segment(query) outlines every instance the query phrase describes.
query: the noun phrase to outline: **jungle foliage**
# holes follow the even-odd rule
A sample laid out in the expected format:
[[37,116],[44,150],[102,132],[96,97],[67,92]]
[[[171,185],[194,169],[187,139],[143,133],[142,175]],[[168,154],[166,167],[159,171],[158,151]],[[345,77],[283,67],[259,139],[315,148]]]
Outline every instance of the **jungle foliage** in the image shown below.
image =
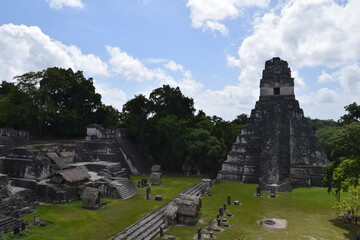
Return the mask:
[[133,140],[150,160],[151,162],[159,164],[168,171],[181,171],[184,164],[190,166],[194,169],[200,169],[205,172],[215,174],[219,169],[222,163],[240,131],[246,122],[247,116],[244,114],[239,116],[232,122],[226,121],[216,116],[207,116],[201,109],[196,115],[193,99],[187,97],[182,94],[179,88],[173,88],[167,85],[163,86],[152,91],[148,99],[143,95],[137,95],[126,103],[123,108],[122,115],[123,123]]
[[16,83],[3,81],[0,85],[0,127],[12,127],[16,129],[24,129],[30,131],[30,135],[43,136],[61,137],[65,138],[83,136],[85,134],[86,126],[91,123],[97,123],[105,126],[118,125],[120,120],[119,112],[111,106],[104,105],[101,101],[101,95],[95,92],[92,78],[86,79],[81,71],[74,72],[73,70],[54,67],[38,72],[30,72],[20,76],[15,76]]
[[[330,162],[326,168],[326,176],[323,182],[328,186],[329,192],[333,192],[338,197],[338,202],[336,207],[340,210],[346,211],[352,209],[356,211],[360,211],[360,121],[360,106],[355,102],[346,106],[345,105],[346,114],[342,116],[336,124],[327,122],[326,124],[316,130],[316,134]],[[341,197],[341,192],[349,192],[345,197]]]

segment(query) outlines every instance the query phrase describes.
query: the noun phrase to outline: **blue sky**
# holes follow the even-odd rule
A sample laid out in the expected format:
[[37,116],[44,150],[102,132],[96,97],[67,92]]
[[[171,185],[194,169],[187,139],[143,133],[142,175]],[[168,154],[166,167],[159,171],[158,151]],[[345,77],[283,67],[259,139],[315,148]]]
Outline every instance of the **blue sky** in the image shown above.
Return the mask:
[[149,94],[153,89],[163,85],[179,86],[184,94],[194,99],[196,109],[202,109],[209,115],[216,115],[230,121],[242,113],[249,114],[259,96],[259,82],[265,61],[277,55],[288,62],[295,80],[296,96],[307,117],[337,120],[344,112],[344,106],[355,101],[360,104],[360,23],[359,19],[360,1],[356,0],[343,1],[327,0],[296,0],[282,1],[260,0],[78,0],[14,0],[3,3],[0,9],[0,80],[11,81],[13,77],[30,71],[38,71],[54,66],[82,70],[86,77],[93,77],[97,91],[102,94],[104,102],[121,110],[123,104],[137,94]]

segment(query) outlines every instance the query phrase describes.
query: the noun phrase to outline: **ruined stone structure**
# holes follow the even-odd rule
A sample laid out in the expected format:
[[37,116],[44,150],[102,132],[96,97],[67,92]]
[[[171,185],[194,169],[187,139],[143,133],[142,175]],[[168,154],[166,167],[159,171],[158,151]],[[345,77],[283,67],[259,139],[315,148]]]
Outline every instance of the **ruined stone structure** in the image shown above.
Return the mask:
[[284,61],[279,58],[274,58],[265,62],[265,68],[260,84],[260,97],[251,113],[246,126],[238,137],[220,171],[217,177],[220,180],[244,182],[245,183],[259,183],[262,190],[268,190],[272,187],[275,187],[277,191],[291,191],[291,186],[320,186],[324,175],[324,167],[328,162],[317,140],[312,131],[308,126],[302,110],[299,106],[294,94],[294,80],[291,76],[291,72],[286,61]]
[[102,126],[95,124],[91,124],[87,126],[87,132],[86,141],[80,142],[77,148],[80,161],[89,161],[96,162],[101,161],[114,162],[118,162],[132,174],[144,174],[150,172],[150,166],[139,153],[134,145],[128,137],[126,130],[127,129],[116,127],[103,128]]
[[24,130],[15,130],[12,128],[0,128],[0,157],[6,155],[11,148],[16,146],[19,145],[23,145],[28,143],[29,141],[29,132]]
[[181,194],[171,202],[168,206],[164,213],[164,215],[168,223],[168,224],[173,225],[180,223],[178,224],[190,224],[194,222],[195,218],[198,214],[201,207],[201,200],[200,196],[196,196],[183,194]]
[[159,165],[153,165],[151,169],[150,180],[151,178],[152,185],[161,185],[161,166]]
[[29,141],[27,132],[10,129],[0,129],[0,138],[13,139],[24,138],[26,145],[19,146],[20,141],[4,142],[5,151],[0,156],[0,214],[16,217],[22,216],[33,211],[33,206],[39,201],[58,203],[64,203],[79,199],[83,188],[88,187],[99,189],[105,197],[122,198],[128,198],[138,193],[128,176],[129,173],[147,173],[145,161],[141,157],[127,137],[125,130],[115,127],[104,129],[97,125],[89,125],[87,141],[64,141],[48,143]]

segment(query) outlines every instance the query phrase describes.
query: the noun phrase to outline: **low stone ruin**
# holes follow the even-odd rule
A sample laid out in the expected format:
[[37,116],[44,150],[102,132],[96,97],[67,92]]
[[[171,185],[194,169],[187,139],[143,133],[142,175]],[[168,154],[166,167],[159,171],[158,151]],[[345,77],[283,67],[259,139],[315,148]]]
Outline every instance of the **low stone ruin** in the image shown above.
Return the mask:
[[24,220],[19,219],[12,217],[0,214],[0,238],[2,238],[3,237],[5,233],[12,232],[16,235],[20,234],[21,229],[22,230],[25,230],[28,223]]
[[8,176],[4,174],[0,174],[0,214],[15,217],[21,217],[33,212],[33,208],[35,204],[36,196],[33,191],[26,188],[10,186],[9,181],[10,181]]
[[182,168],[184,175],[188,176],[191,175],[196,175],[200,176],[201,174],[200,168],[198,166],[194,165],[183,164],[182,167]]
[[90,209],[96,209],[101,207],[102,205],[100,199],[100,197],[103,197],[103,193],[98,188],[86,187],[83,191],[81,195],[81,200],[88,202],[86,203],[88,204],[83,207]]
[[88,173],[86,168],[74,167],[76,168],[71,168],[59,171],[49,175],[49,178],[51,178],[51,182],[58,184],[78,185],[80,185],[83,183],[87,182],[91,177],[92,176]]
[[198,215],[199,211],[201,207],[201,200],[200,196],[188,195],[184,194],[180,194],[179,197],[175,198],[168,206],[164,213],[165,218],[170,225],[181,224],[193,224],[196,222],[196,218]]
[[5,151],[11,149],[11,148],[16,146],[19,145],[27,144],[29,141],[29,132],[24,130],[15,130],[12,128],[0,128],[0,144],[1,148],[5,150]]
[[103,193],[104,197],[126,199],[131,197],[138,193],[138,191],[134,185],[132,183],[129,178],[123,178],[110,179],[104,178],[97,179],[89,182],[84,185],[86,187],[91,187],[99,189],[102,193]]
[[153,165],[151,169],[151,176],[150,174],[151,184],[154,185],[161,185],[161,166],[159,165]]

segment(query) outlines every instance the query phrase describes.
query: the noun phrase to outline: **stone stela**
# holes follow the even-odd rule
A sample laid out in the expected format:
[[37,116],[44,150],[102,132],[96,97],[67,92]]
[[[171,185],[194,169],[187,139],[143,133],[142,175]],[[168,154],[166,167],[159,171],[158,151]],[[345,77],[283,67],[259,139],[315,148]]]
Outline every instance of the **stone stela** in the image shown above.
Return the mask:
[[146,200],[150,200],[151,198],[151,188],[149,187],[147,187],[146,192]]
[[260,187],[257,187],[256,194],[256,196],[261,196],[262,195],[262,191]]
[[223,216],[223,212],[224,210],[221,206],[219,209],[219,214],[218,212],[219,216]]
[[223,164],[221,170],[218,174],[217,179],[225,181],[234,181],[246,183],[258,183],[260,188],[268,191],[274,186],[278,192],[291,192],[291,186],[322,186],[322,180],[324,176],[324,167],[328,161],[317,140],[313,132],[308,125],[303,112],[295,98],[294,91],[294,80],[291,76],[291,72],[287,62],[276,57],[266,62],[260,82],[260,97],[251,113],[246,126],[242,130],[231,150],[228,154],[227,159]]

